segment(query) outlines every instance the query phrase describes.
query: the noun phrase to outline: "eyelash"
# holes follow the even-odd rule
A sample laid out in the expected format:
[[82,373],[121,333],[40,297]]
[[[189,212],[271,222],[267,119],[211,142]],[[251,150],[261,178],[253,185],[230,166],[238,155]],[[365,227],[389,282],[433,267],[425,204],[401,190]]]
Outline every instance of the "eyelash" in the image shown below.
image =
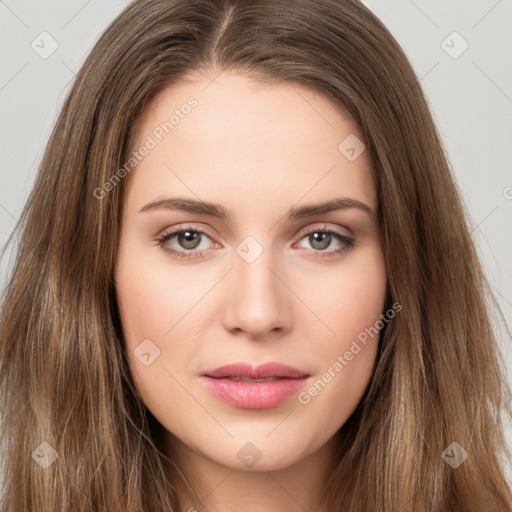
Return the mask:
[[[203,235],[210,238],[206,232],[192,225],[189,225],[164,234],[157,239],[158,244],[165,252],[170,254],[174,257],[180,259],[192,259],[204,257],[205,250],[187,250],[179,251],[168,247],[165,243],[175,236],[187,232],[192,232]],[[313,233],[323,233],[333,235],[336,240],[343,243],[342,247],[331,251],[309,250],[323,258],[330,258],[348,251],[356,246],[355,238],[344,235],[336,231],[328,229],[324,226],[309,231],[301,234],[300,240]]]

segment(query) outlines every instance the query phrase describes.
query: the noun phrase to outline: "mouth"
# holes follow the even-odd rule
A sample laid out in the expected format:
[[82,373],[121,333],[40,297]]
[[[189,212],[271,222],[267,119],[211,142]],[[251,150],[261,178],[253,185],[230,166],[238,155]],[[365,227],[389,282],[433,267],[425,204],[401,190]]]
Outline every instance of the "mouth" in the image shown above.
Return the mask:
[[271,362],[257,367],[244,363],[233,364],[224,366],[205,372],[201,378],[209,390],[219,398],[230,405],[240,408],[249,409],[266,409],[275,407],[281,403],[287,398],[300,390],[311,375],[291,366]]

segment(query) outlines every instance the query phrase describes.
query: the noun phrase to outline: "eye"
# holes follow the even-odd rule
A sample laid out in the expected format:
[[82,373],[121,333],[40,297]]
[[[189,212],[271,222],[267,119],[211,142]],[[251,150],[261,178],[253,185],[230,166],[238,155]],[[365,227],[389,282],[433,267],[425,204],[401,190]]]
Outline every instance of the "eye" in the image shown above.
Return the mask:
[[[204,231],[194,226],[187,226],[187,227],[165,233],[158,239],[158,243],[163,250],[177,258],[182,259],[190,259],[204,256],[204,250],[198,250],[202,237],[210,238]],[[185,250],[175,249],[168,244],[174,238],[176,238],[177,243]]]
[[[157,240],[159,245],[166,252],[179,259],[192,259],[204,257],[207,247],[199,248],[203,237],[210,238],[205,232],[195,226],[190,225],[164,234]],[[352,236],[345,235],[335,230],[329,229],[325,226],[302,233],[300,240],[307,239],[312,248],[307,250],[308,253],[318,257],[333,257],[351,249],[356,245],[355,238]],[[170,243],[174,238],[179,247],[174,248]],[[325,250],[333,244],[339,247],[329,250]],[[219,248],[220,244],[214,244]]]
[[[308,252],[320,257],[331,257],[345,252],[356,246],[355,238],[327,228],[326,226],[319,227],[321,228],[314,229],[302,234],[301,240],[306,239],[313,249],[308,251]],[[338,247],[328,251],[325,250],[333,244],[338,246]]]

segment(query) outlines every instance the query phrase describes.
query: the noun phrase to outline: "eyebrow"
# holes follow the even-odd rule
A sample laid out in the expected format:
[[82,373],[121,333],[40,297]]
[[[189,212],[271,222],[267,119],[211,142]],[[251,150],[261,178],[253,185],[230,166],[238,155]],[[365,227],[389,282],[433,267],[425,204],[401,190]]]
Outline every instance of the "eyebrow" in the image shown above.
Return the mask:
[[[234,214],[217,203],[196,200],[188,198],[183,198],[177,197],[159,199],[151,202],[142,207],[139,213],[146,212],[158,209],[167,209],[187,212],[215,217],[224,220],[230,220],[234,218]],[[288,220],[295,220],[340,210],[355,208],[363,211],[370,215],[374,212],[367,204],[355,199],[342,197],[315,204],[308,204],[290,209],[288,215]]]

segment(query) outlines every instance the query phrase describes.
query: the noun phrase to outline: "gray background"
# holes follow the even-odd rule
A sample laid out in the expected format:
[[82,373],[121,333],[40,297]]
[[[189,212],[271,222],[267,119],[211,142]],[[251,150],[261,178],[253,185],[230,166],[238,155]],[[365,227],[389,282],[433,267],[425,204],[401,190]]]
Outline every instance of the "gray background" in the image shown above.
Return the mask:
[[[507,331],[512,327],[512,111],[512,0],[449,1],[445,0],[365,0],[365,4],[383,21],[404,49],[421,81],[467,207],[473,230],[473,235],[495,293],[503,312],[503,318],[497,320],[503,356],[510,380],[512,376],[512,343]],[[73,78],[94,43],[110,22],[129,2],[122,0],[57,0],[42,2],[23,0],[0,0],[0,246],[4,245],[26,200],[51,129]],[[6,272],[13,260],[10,249],[0,263],[0,287],[4,288]],[[512,447],[512,426],[508,420],[507,433],[509,443]],[[52,45],[59,45],[50,56],[43,55],[52,49]],[[465,40],[469,47],[459,55]],[[512,482],[512,466],[508,476]]]

